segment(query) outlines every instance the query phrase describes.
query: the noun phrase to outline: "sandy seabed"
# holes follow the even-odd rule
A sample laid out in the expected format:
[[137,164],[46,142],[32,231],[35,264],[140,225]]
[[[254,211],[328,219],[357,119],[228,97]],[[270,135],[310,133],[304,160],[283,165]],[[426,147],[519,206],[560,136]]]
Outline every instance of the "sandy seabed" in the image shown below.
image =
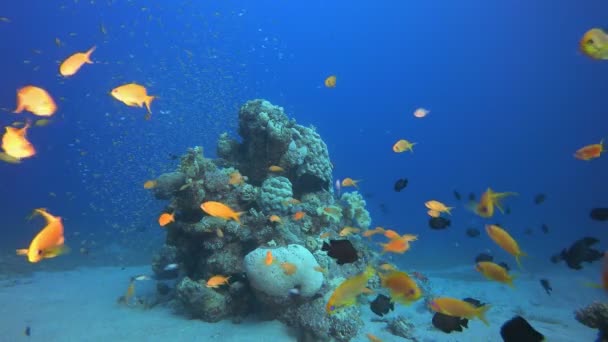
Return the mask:
[[[0,281],[0,341],[214,341],[231,342],[272,340],[272,342],[296,341],[292,331],[278,321],[259,321],[250,319],[238,324],[227,321],[209,323],[188,319],[163,306],[157,306],[148,310],[117,304],[117,298],[124,294],[131,275],[150,273],[149,266],[123,268],[112,267],[80,268],[72,271],[50,272],[37,272],[27,276],[18,276]],[[502,341],[499,332],[501,324],[517,314],[522,315],[550,341],[594,341],[597,332],[580,324],[574,317],[574,310],[590,303],[608,299],[603,291],[586,287],[582,284],[598,279],[599,265],[594,264],[578,272],[566,272],[563,268],[556,268],[554,274],[535,274],[514,272],[517,276],[514,289],[498,283],[486,281],[469,266],[427,272],[434,296],[472,297],[491,304],[487,317],[491,326],[486,326],[478,320],[470,321],[469,328],[463,331],[446,334],[434,328],[431,323],[432,314],[424,309],[423,300],[409,306],[396,305],[396,310],[385,317],[404,316],[415,325],[414,337],[419,341]],[[368,305],[361,305],[361,314],[365,325],[353,341],[368,341],[365,333],[371,333],[385,341],[408,341],[403,338],[392,335],[384,329],[385,323],[371,321],[378,317],[371,312]],[[550,278],[554,290],[552,295],[547,295],[539,284],[539,278]],[[138,282],[138,293],[155,291],[154,281]],[[32,334],[25,337],[24,330],[29,325]]]

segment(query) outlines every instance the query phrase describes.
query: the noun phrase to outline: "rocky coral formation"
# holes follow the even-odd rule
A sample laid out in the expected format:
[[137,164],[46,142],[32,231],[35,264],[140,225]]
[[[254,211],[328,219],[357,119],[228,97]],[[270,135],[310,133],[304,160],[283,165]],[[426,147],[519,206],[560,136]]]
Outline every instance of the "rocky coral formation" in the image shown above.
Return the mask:
[[[340,281],[362,271],[373,255],[359,235],[348,236],[359,255],[356,263],[339,265],[320,248],[323,241],[319,236],[324,232],[336,236],[344,226],[367,228],[372,222],[362,197],[358,192],[345,193],[339,200],[333,195],[331,169],[327,147],[313,128],[304,127],[287,118],[282,108],[263,100],[254,100],[246,103],[239,111],[239,131],[242,141],[235,140],[222,133],[217,146],[218,159],[205,158],[202,147],[191,148],[182,156],[177,170],[158,177],[153,193],[157,199],[168,201],[164,212],[175,212],[175,221],[164,228],[167,234],[165,245],[153,258],[153,269],[158,279],[162,278],[168,265],[177,264],[179,269],[170,273],[182,277],[174,291],[165,288],[164,294],[174,294],[177,304],[191,317],[213,322],[227,318],[239,321],[244,315],[265,313],[299,329],[302,334],[315,341],[333,340],[348,341],[356,335],[362,323],[358,317],[359,307],[352,306],[330,316],[325,311],[326,301]],[[242,212],[239,222],[210,216],[201,209],[201,203],[208,201],[220,202],[237,212]],[[207,280],[216,274],[228,278],[228,284],[215,288],[206,287]],[[266,254],[270,250],[275,261],[267,265]],[[269,169],[272,165],[281,167]]]
[[585,307],[575,311],[575,318],[581,323],[591,328],[600,330],[600,339],[608,339],[608,303],[603,303],[595,302]]
[[[320,267],[313,255],[304,247],[300,245],[292,244],[285,247],[271,248],[258,248],[245,256],[245,271],[252,287],[270,296],[282,298],[288,298],[291,290],[304,297],[311,297],[320,289],[323,283],[323,274],[315,269]],[[268,266],[265,262],[265,257],[268,251],[272,252],[273,258],[277,261]],[[286,262],[296,267],[294,273],[286,272],[282,267]]]
[[312,192],[323,190],[331,191],[331,172],[332,168],[327,147],[314,128],[303,127],[288,119],[282,107],[276,106],[265,100],[253,100],[246,103],[239,111],[239,135],[244,139],[242,143],[229,139],[227,135],[222,136],[218,145],[218,155],[235,166],[250,178],[252,184],[259,185],[267,178],[269,166],[274,165],[282,167],[285,171],[286,177],[291,180],[296,197]]

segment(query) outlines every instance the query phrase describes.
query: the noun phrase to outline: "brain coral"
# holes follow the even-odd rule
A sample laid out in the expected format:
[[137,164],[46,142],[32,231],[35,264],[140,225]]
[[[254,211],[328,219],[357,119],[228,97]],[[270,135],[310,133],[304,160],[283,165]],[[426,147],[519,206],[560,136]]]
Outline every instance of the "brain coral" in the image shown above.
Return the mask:
[[263,211],[269,214],[283,214],[287,209],[285,202],[292,198],[293,195],[291,182],[287,178],[278,176],[280,177],[272,177],[265,180],[262,184],[259,199],[259,204]]
[[[323,281],[323,274],[314,268],[319,266],[314,256],[305,247],[296,244],[292,244],[285,247],[281,247],[272,249],[266,248],[258,248],[246,255],[244,259],[245,270],[252,287],[268,295],[276,297],[288,297],[290,289],[299,288],[302,296],[309,297],[313,295],[321,288]],[[285,274],[280,264],[284,262],[288,262],[294,264],[297,268],[296,272],[290,275]],[[272,251],[274,262],[268,266],[265,263],[265,257],[268,250]]]

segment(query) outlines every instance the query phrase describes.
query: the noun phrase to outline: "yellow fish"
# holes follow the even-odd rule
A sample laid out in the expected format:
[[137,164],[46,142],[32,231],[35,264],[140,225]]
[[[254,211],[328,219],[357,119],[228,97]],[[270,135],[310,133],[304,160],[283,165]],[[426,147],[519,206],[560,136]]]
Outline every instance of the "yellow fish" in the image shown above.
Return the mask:
[[608,34],[600,28],[594,28],[587,31],[583,36],[579,43],[579,47],[583,53],[593,59],[608,60]]
[[364,272],[363,272],[345,280],[334,290],[326,305],[326,313],[330,315],[336,312],[336,310],[342,307],[353,305],[356,304],[357,296],[364,292],[369,279],[375,274],[373,267],[367,266]]
[[145,105],[149,114],[151,114],[151,110],[150,107],[151,103],[156,97],[148,95],[145,87],[135,83],[128,83],[112,89],[111,94],[114,98],[122,102],[128,106],[136,107],[142,107]]
[[436,298],[429,302],[430,310],[454,317],[463,317],[468,319],[479,318],[485,325],[490,325],[485,317],[485,314],[490,307],[487,305],[477,307],[470,303],[458,299],[446,297]]
[[240,216],[245,212],[236,212],[229,207],[222,203],[214,201],[209,201],[202,203],[200,207],[204,211],[209,215],[215,217],[219,217],[228,220],[232,219],[240,224]]
[[511,287],[514,287],[513,282],[513,276],[510,276],[505,268],[495,263],[486,261],[476,263],[475,269],[484,275],[487,279],[507,284]]
[[494,207],[498,208],[501,213],[504,213],[504,209],[502,207],[501,200],[508,196],[518,195],[514,192],[505,192],[499,193],[495,192],[489,187],[482,195],[480,201],[473,209],[476,214],[480,216],[486,218],[491,218],[494,214]]
[[522,268],[520,261],[520,256],[527,256],[527,254],[522,251],[519,246],[515,239],[513,239],[507,231],[496,225],[486,225],[486,231],[489,237],[504,250],[515,257],[517,263],[520,268]]

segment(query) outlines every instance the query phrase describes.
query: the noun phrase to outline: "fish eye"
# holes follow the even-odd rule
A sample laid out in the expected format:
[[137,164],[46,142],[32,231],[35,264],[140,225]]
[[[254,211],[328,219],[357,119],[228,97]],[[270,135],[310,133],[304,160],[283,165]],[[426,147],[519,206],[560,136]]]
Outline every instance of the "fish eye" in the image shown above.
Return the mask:
[[594,44],[594,40],[593,39],[589,39],[585,42],[589,45],[593,45]]
[[333,306],[330,306],[330,311],[334,311],[335,310],[335,306],[331,305]]
[[39,256],[42,255],[42,250],[37,250],[37,253]]

